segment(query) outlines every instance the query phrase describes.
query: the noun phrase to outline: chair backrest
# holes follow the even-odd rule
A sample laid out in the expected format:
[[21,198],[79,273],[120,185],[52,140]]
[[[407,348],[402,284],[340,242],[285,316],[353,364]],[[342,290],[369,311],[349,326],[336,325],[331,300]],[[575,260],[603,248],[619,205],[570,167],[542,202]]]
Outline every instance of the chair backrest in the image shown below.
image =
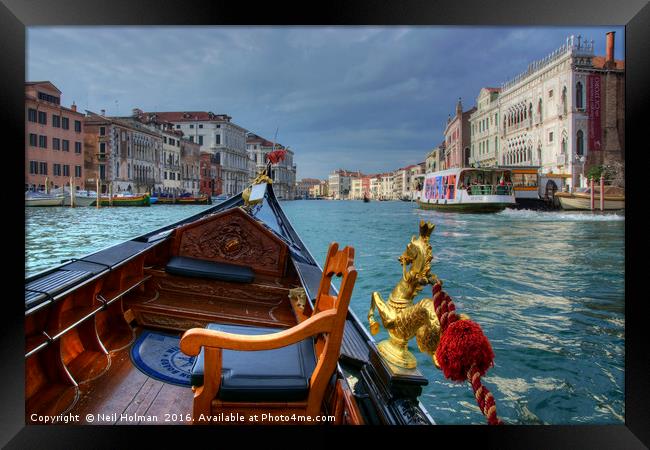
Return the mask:
[[[313,315],[325,310],[336,309],[336,318],[330,332],[316,339],[315,346],[317,361],[316,367],[310,380],[310,390],[308,403],[312,408],[319,407],[329,380],[337,365],[350,299],[357,276],[357,272],[353,265],[354,259],[354,248],[347,246],[339,252],[337,243],[331,243],[327,255],[326,260],[314,306]],[[342,277],[338,295],[330,295],[331,283],[334,276]]]

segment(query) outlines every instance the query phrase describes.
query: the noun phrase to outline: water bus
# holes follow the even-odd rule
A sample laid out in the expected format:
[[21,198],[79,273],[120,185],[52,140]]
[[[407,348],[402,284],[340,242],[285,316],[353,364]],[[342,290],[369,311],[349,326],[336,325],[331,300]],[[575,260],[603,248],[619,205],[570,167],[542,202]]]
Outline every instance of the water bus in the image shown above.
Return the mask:
[[510,169],[466,168],[453,168],[437,172],[426,174],[418,202],[419,207],[423,209],[432,209],[444,211],[469,212],[497,212],[515,204],[515,197],[512,182],[512,174]]

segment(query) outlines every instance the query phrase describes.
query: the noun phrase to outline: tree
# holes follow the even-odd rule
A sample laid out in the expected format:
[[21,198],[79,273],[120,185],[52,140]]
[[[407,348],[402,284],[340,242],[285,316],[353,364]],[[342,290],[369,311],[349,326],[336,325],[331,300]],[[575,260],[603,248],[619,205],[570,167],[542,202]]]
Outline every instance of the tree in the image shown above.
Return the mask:
[[624,165],[620,162],[616,161],[606,165],[592,166],[587,173],[587,178],[593,178],[597,182],[600,178],[602,174],[606,183],[615,186],[624,187]]

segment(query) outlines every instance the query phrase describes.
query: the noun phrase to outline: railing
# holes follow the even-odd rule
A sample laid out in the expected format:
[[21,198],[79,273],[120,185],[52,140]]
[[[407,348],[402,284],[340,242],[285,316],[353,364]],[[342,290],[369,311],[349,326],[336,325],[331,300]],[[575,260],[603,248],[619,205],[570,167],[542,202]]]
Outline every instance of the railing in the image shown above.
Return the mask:
[[468,189],[469,195],[512,195],[512,185],[471,185]]

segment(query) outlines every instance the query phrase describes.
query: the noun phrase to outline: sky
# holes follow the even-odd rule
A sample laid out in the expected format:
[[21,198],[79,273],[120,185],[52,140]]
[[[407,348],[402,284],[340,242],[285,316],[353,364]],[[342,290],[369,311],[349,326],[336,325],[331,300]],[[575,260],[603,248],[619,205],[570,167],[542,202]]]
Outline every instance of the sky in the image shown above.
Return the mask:
[[595,55],[605,55],[606,32],[615,31],[615,59],[624,59],[624,27],[454,27],[444,26],[382,27],[358,26],[336,27],[187,27],[29,27],[27,33],[27,81],[51,80],[62,92],[62,105],[69,106],[74,100],[80,111],[106,111],[106,115],[130,115],[133,107],[148,111],[210,111],[231,116],[233,122],[272,141],[277,130],[277,141],[293,150],[298,178],[324,178],[337,168],[373,173],[388,171],[424,161],[426,154],[443,140],[444,125],[461,97],[465,111],[475,105],[481,87],[497,87],[525,70],[530,62],[541,59],[565,43],[567,36],[580,35],[594,41]]

